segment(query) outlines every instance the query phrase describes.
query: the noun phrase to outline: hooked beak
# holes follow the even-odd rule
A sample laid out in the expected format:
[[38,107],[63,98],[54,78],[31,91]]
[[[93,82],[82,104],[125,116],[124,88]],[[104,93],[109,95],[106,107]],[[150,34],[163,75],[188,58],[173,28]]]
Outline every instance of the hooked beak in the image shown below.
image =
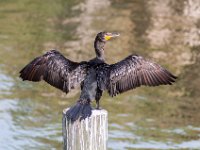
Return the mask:
[[120,36],[120,34],[116,32],[112,32],[114,33],[107,33],[105,36],[105,40],[107,41],[111,39],[112,38],[114,38]]

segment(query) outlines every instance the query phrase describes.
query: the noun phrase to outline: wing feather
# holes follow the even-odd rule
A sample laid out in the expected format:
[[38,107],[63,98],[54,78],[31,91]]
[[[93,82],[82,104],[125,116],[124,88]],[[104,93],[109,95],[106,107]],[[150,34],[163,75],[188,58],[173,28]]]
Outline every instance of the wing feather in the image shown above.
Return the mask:
[[87,71],[87,66],[88,68],[87,62],[82,62],[80,63],[74,62],[66,58],[59,52],[55,50],[52,50],[48,52],[41,56],[36,58],[24,67],[20,72],[20,76],[23,80],[27,80],[37,82],[43,80],[44,80],[51,85],[67,93],[69,92],[69,90],[74,88],[80,85],[80,84],[84,79],[86,75]]
[[111,65],[109,65],[109,69],[107,69],[105,73],[98,78],[102,78],[101,80],[107,81],[106,85],[108,92],[111,96],[114,96],[120,93],[122,93],[131,89],[133,89],[142,85],[149,86],[167,85],[171,85],[174,82],[177,77],[173,75],[168,71],[164,68],[157,64],[152,61],[143,58],[143,57],[136,55],[131,55],[119,62]]

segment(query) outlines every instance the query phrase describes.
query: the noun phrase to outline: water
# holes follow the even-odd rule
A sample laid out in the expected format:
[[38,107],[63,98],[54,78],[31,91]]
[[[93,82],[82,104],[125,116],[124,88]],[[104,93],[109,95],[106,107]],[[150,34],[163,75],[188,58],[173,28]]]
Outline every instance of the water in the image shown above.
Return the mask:
[[61,117],[63,109],[72,105],[79,96],[79,92],[74,90],[68,96],[43,82],[39,83],[23,82],[18,78],[20,69],[32,59],[50,49],[54,48],[59,49],[67,57],[74,61],[88,60],[94,56],[93,45],[93,41],[96,34],[101,31],[117,31],[122,35],[118,38],[106,44],[106,58],[109,63],[113,63],[122,59],[133,52],[150,58],[166,67],[175,74],[179,76],[178,81],[172,86],[163,86],[155,88],[142,87],[115,97],[111,98],[105,93],[101,102],[101,106],[109,111],[109,134],[108,149],[118,150],[125,149],[200,149],[200,113],[199,109],[200,105],[199,97],[200,69],[200,38],[199,34],[200,28],[200,2],[197,0],[168,0],[164,1],[158,0],[134,0],[130,1],[120,0],[103,0],[99,1],[87,0],[83,1],[77,0],[37,1],[25,0],[0,0],[0,100],[0,149],[12,150],[31,149],[62,149]]

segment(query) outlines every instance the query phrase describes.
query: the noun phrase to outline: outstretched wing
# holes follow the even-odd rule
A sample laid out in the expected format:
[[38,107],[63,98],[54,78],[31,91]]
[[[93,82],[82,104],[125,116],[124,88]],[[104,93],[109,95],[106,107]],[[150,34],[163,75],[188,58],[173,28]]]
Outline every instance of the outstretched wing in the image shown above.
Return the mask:
[[173,75],[168,71],[159,65],[151,61],[147,60],[140,56],[136,55],[131,55],[129,56],[123,60],[115,64],[110,65],[105,67],[104,65],[105,71],[101,73],[99,79],[101,79],[101,83],[102,82],[100,86],[104,89],[106,88],[111,96],[115,96],[120,93],[122,93],[131,89],[133,89],[142,85],[151,86],[165,85],[169,84],[170,85],[174,82],[175,82],[176,77]]
[[62,54],[55,50],[52,50],[48,52],[41,56],[36,58],[24,67],[20,72],[20,76],[23,80],[27,80],[37,82],[43,80],[44,80],[51,85],[67,93],[69,92],[69,90],[74,88],[80,85],[80,84],[84,79],[86,75],[87,71],[87,64],[88,63],[84,62],[79,63],[71,61],[64,57]]

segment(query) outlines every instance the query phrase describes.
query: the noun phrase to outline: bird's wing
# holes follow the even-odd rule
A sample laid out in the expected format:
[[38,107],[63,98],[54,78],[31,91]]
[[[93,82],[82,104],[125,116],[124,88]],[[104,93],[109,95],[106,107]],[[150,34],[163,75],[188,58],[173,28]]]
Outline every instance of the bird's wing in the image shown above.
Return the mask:
[[85,62],[79,63],[71,61],[64,57],[62,54],[55,50],[52,50],[48,52],[41,56],[36,58],[24,67],[20,72],[20,76],[23,80],[27,80],[37,82],[39,81],[44,80],[51,85],[67,93],[69,92],[69,90],[74,88],[80,85],[80,84],[84,79],[86,75],[87,71],[87,63]]
[[117,94],[122,93],[131,89],[133,89],[142,85],[151,86],[165,85],[167,84],[171,85],[175,80],[177,78],[168,71],[159,65],[151,61],[147,60],[140,56],[136,55],[131,55],[129,56],[123,60],[117,63],[104,67],[105,68],[103,72],[99,73],[99,77],[98,79],[102,81],[101,85],[100,85],[102,89],[107,89],[109,94],[112,96],[116,96]]

